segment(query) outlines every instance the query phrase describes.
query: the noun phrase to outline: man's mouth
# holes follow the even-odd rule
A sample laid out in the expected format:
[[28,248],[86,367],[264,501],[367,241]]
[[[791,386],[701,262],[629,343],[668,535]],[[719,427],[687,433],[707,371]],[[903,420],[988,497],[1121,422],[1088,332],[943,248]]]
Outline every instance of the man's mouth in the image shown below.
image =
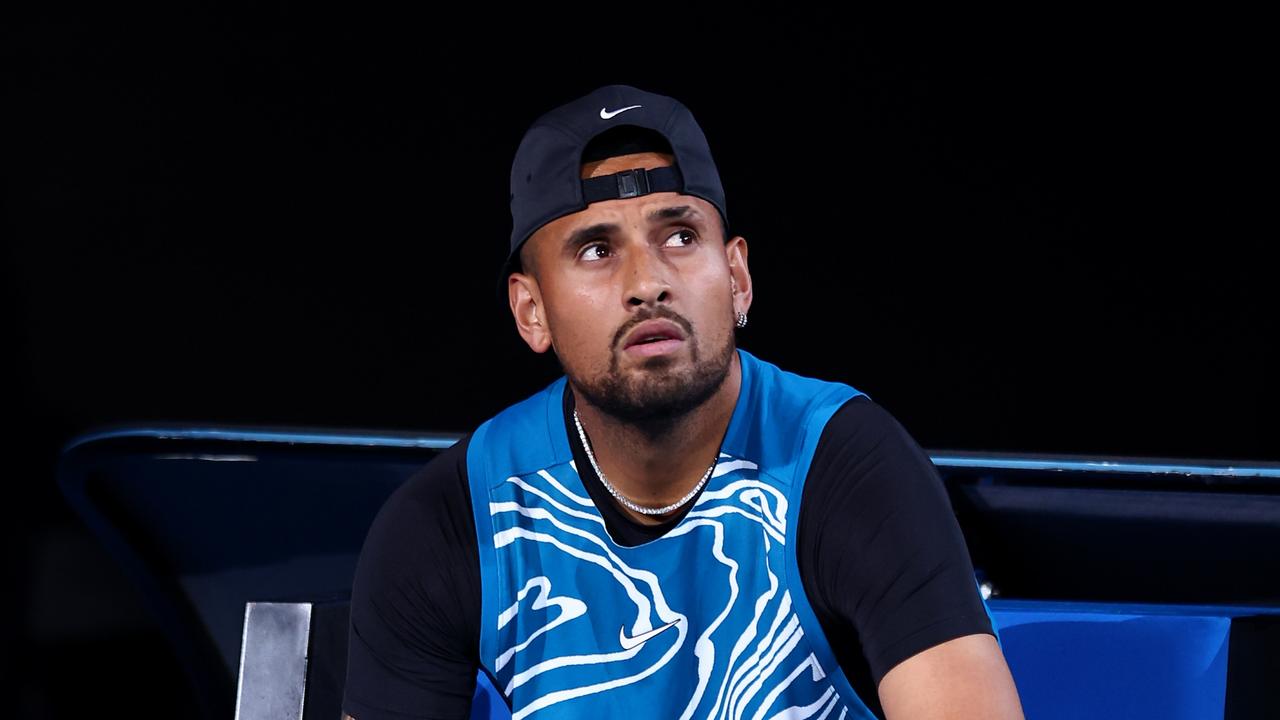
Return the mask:
[[664,319],[652,319],[640,323],[628,335],[624,343],[624,351],[634,356],[648,357],[673,352],[682,346],[685,341],[685,334],[683,328],[674,322]]
[[685,344],[683,339],[654,337],[640,341],[625,348],[627,353],[637,356],[645,357],[665,354],[673,352]]
[[634,345],[647,344],[670,340],[681,341],[685,339],[685,334],[682,328],[674,322],[664,319],[653,319],[644,321],[635,327],[627,336],[624,343],[624,348],[628,349]]

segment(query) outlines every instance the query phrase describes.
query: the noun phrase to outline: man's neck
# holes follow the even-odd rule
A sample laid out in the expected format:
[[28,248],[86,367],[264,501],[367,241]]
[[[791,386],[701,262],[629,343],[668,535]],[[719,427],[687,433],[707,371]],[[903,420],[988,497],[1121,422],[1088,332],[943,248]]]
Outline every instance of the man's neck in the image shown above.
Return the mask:
[[[741,367],[738,355],[734,352],[728,375],[714,395],[699,407],[673,422],[667,431],[655,434],[618,420],[591,405],[574,389],[574,403],[597,463],[611,484],[624,496],[644,507],[662,507],[678,501],[696,486],[716,459],[737,403],[741,384]],[[618,504],[625,514],[642,524],[657,524],[669,517],[637,513]],[[680,512],[680,507],[668,515]]]

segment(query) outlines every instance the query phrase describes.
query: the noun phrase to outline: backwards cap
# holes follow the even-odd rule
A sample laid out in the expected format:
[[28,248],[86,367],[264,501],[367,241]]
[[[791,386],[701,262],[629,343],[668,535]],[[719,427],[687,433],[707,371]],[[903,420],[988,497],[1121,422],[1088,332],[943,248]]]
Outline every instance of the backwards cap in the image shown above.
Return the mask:
[[[611,199],[635,197],[655,192],[672,191],[702,198],[717,208],[727,239],[729,230],[723,187],[704,134],[688,108],[674,98],[644,91],[628,85],[608,85],[548,112],[537,119],[526,132],[517,149],[511,170],[510,197],[513,226],[509,253],[498,282],[504,289],[508,275],[514,271],[520,248],[536,230],[555,219],[585,209],[590,203]],[[649,170],[639,168],[582,180],[583,151],[594,137],[625,124],[658,132],[670,145],[676,164]]]

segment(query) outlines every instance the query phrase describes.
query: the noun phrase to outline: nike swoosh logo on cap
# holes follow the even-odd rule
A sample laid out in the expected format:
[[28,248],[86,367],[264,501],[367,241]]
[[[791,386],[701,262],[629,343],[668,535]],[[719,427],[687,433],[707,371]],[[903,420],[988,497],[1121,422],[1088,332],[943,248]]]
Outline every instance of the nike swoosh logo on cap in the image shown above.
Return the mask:
[[665,625],[640,634],[633,637],[627,637],[625,631],[625,627],[620,627],[619,641],[621,646],[625,649],[631,649],[641,645],[655,637],[659,634],[679,623],[678,619]]
[[621,113],[631,109],[642,107],[641,105],[634,105],[611,111],[607,111],[605,107],[601,107],[600,114],[601,119],[608,120]]

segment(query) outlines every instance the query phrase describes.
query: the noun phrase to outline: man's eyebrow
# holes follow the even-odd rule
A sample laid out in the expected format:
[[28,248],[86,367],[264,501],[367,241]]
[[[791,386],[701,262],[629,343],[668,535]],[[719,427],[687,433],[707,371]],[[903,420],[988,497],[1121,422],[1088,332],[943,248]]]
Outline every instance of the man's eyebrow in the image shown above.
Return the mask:
[[680,219],[687,217],[702,219],[702,213],[697,209],[691,206],[686,205],[682,206],[675,206],[657,209],[649,214],[649,218],[650,222],[655,222],[663,220]]
[[601,235],[605,235],[618,230],[618,225],[610,223],[599,223],[578,229],[571,233],[565,243],[565,250],[574,252],[588,241]]
[[[612,223],[598,223],[573,231],[568,237],[564,245],[567,250],[575,250],[579,248],[591,239],[617,231],[619,226]],[[686,218],[706,221],[702,213],[695,207],[686,205],[659,208],[650,212],[648,216],[649,223],[653,223]]]

